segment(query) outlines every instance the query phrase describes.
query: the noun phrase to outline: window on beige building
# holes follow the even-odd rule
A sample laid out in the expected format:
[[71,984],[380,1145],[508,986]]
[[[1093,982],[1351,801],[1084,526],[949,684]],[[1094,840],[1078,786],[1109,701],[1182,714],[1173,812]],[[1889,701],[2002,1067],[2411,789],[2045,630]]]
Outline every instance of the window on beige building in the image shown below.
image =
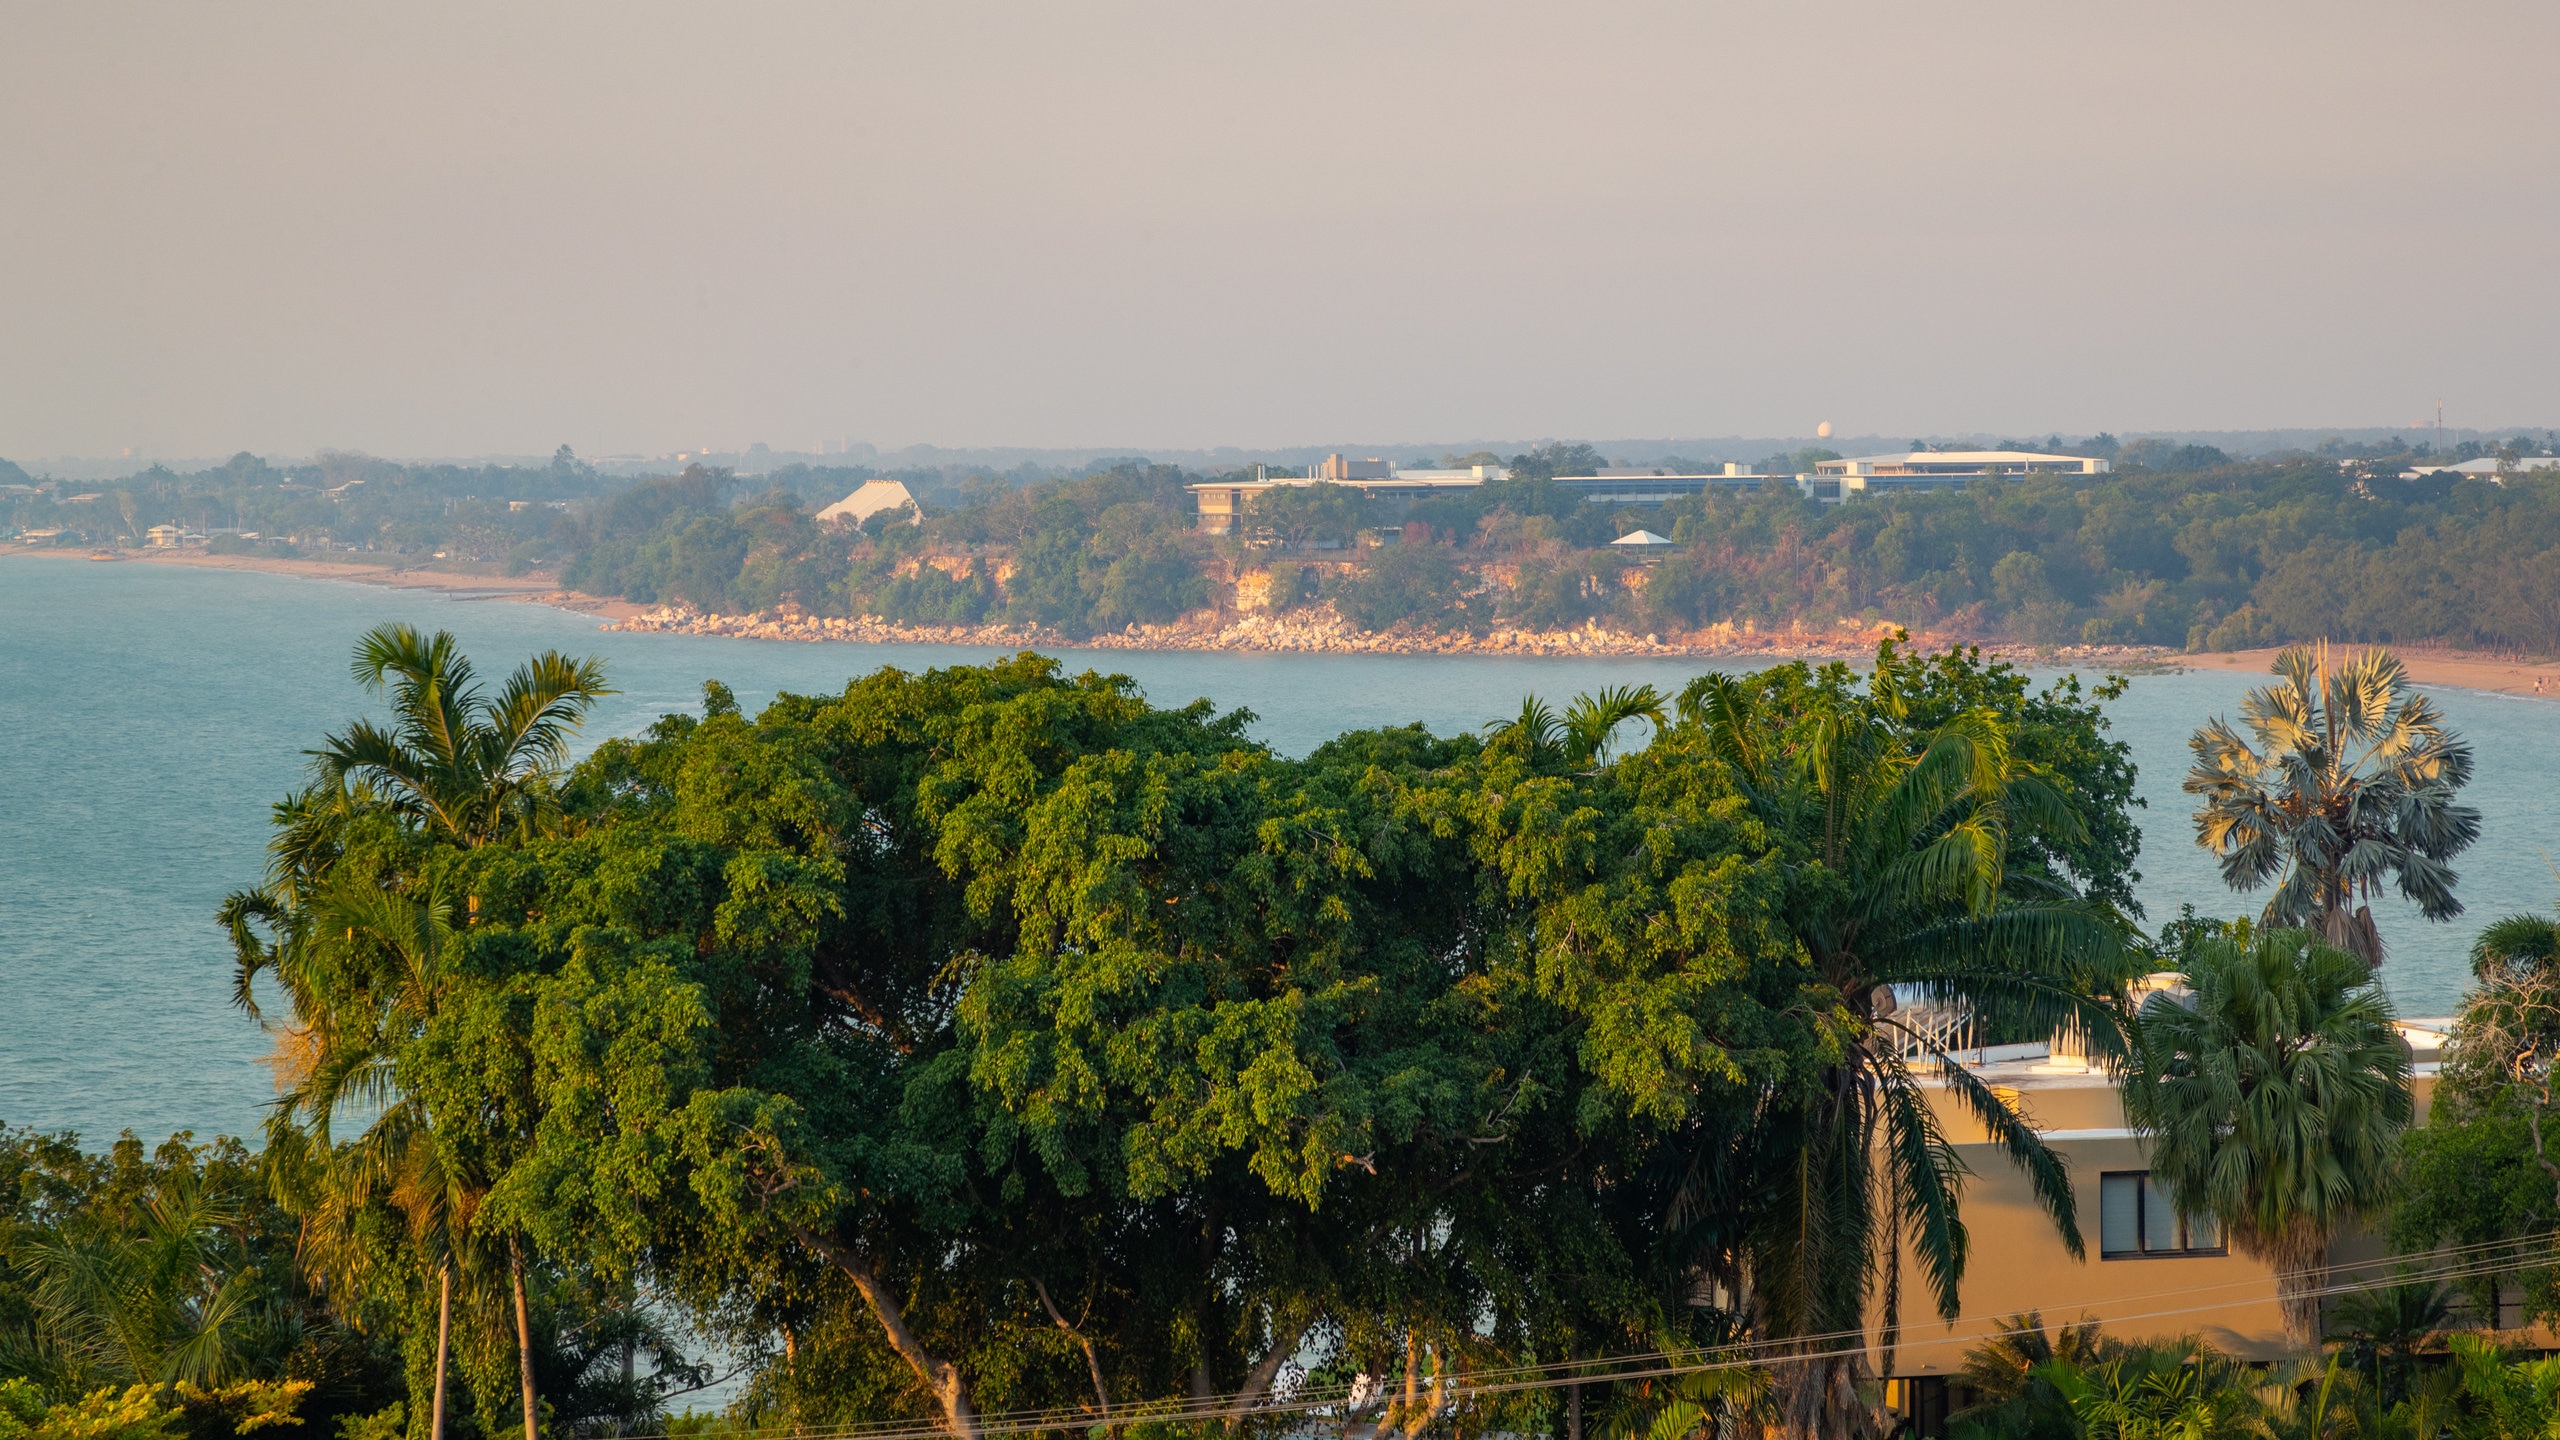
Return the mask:
[[2227,1252],[2212,1218],[2180,1216],[2148,1172],[2113,1172],[2101,1174],[2100,1208],[2101,1258],[2107,1260],[2189,1255],[2219,1255]]

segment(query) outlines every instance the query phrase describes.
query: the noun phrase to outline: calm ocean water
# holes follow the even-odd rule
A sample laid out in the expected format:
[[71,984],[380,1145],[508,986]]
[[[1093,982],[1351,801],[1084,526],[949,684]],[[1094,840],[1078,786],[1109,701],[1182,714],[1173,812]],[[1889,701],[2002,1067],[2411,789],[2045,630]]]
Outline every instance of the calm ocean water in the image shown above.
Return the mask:
[[[373,587],[224,571],[18,559],[0,563],[0,1123],[78,1130],[98,1144],[127,1126],[151,1141],[176,1130],[252,1132],[271,1093],[259,1030],[229,1006],[227,944],[211,918],[222,895],[259,877],[269,804],[301,780],[304,750],[369,705],[346,671],[350,644],[368,626],[395,619],[454,630],[486,671],[501,674],[529,652],[554,646],[603,656],[621,693],[602,706],[589,735],[633,732],[663,712],[696,708],[703,678],[728,682],[751,713],[779,691],[826,692],[881,664],[917,669],[995,654],[955,647],[820,645],[600,632],[592,618],[519,603],[449,600]],[[1526,691],[1558,700],[1599,685],[1650,681],[1673,690],[1703,667],[1695,662],[1069,652],[1067,663],[1129,673],[1161,704],[1203,697],[1256,712],[1258,737],[1293,754],[1349,728],[1420,721],[1447,733],[1514,712]],[[2459,995],[2473,922],[2551,903],[2560,887],[2545,855],[2560,855],[2560,712],[2541,702],[2451,690],[2438,697],[2480,755],[2471,797],[2486,813],[2486,834],[2461,867],[2470,917],[2438,927],[2395,909],[2381,918],[2394,951],[2386,979],[2405,1014],[2446,1014]],[[2147,801],[2141,894],[2155,924],[2187,900],[2212,913],[2255,908],[2227,894],[2190,840],[2179,782],[2187,733],[2208,714],[2232,711],[2252,676],[2200,672],[2140,678],[2113,711],[2117,732],[2133,744]]]

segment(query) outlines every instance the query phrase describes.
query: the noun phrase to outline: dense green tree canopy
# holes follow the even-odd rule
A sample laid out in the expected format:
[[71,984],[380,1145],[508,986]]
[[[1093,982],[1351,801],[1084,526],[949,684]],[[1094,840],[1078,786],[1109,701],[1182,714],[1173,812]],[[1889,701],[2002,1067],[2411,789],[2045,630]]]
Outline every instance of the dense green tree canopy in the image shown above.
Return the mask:
[[[1124,679],[1069,674],[1040,656],[921,674],[885,670],[745,716],[724,689],[567,769],[530,719],[602,683],[565,661],[475,704],[462,662],[428,637],[376,637],[402,723],[279,808],[271,875],[230,907],[247,1000],[271,977],[284,1097],[264,1157],[268,1190],[303,1229],[293,1273],[324,1288],[331,1319],[396,1348],[409,1408],[364,1423],[426,1436],[449,1292],[453,1430],[488,1440],[523,1423],[600,1429],[647,1417],[700,1375],[665,1326],[678,1315],[712,1327],[749,1366],[748,1415],[818,1427],[895,1416],[971,1437],[995,1414],[1040,1413],[1064,1429],[1174,1414],[1247,1419],[1284,1384],[1371,1385],[1357,1405],[1389,1429],[1424,1426],[1464,1375],[1585,1357],[1817,1335],[1865,1314],[1878,1256],[1912,1242],[1938,1311],[1955,1306],[1966,1260],[1959,1175],[1915,1086],[1893,999],[1968,1007],[1994,1029],[2099,1018],[2121,972],[2131,773],[2095,702],[1962,653],[1708,679],[1672,706],[1643,689],[1600,692],[1477,736],[1355,731],[1294,759],[1252,742],[1246,715],[1151,704]],[[1820,1384],[1640,1387],[1593,1397],[1595,1416],[1770,1413],[1824,1434],[1855,1423],[1855,1362],[1824,1345]],[[2072,1232],[2057,1162],[1987,1094],[1972,1099]],[[1538,1388],[1469,1400],[1468,1425],[1545,1431],[1571,1407]],[[449,766],[426,738],[442,715],[462,734],[532,736]]]

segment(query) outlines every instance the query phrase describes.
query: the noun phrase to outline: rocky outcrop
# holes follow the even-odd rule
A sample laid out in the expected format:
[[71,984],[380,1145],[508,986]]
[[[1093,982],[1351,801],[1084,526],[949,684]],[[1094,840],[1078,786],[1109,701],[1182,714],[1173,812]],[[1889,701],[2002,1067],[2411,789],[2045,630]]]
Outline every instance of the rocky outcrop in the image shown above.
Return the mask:
[[[1894,626],[1845,623],[1829,628],[1800,627],[1766,631],[1725,623],[1683,636],[1635,635],[1599,626],[1541,631],[1498,627],[1486,633],[1359,630],[1325,604],[1274,614],[1221,615],[1209,611],[1165,625],[1144,625],[1078,639],[1038,625],[908,625],[870,617],[821,617],[795,613],[707,614],[680,607],[659,607],[616,622],[606,629],[807,642],[928,643],[1022,649],[1166,650],[1362,654],[1421,654],[1547,656],[1868,658]],[[1985,648],[2021,662],[2093,664],[2113,669],[2151,670],[2175,665],[2175,651],[2145,646],[2075,646],[2046,651],[1987,643]],[[1921,635],[1919,644],[1944,644],[1958,637]]]

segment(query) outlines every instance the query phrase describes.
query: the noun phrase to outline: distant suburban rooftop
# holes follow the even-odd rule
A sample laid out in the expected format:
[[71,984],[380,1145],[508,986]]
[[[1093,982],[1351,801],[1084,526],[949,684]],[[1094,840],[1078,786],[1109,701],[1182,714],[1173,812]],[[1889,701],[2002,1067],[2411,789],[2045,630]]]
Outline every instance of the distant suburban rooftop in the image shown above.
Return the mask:
[[1673,540],[1646,529],[1638,529],[1611,542],[1613,546],[1643,548],[1675,545]]
[[2439,473],[2453,473],[2468,476],[2494,476],[2502,472],[2560,469],[2560,456],[2528,456],[2505,461],[2497,457],[2481,457],[2445,466],[2421,466],[2402,472],[2402,478],[2410,478]]

